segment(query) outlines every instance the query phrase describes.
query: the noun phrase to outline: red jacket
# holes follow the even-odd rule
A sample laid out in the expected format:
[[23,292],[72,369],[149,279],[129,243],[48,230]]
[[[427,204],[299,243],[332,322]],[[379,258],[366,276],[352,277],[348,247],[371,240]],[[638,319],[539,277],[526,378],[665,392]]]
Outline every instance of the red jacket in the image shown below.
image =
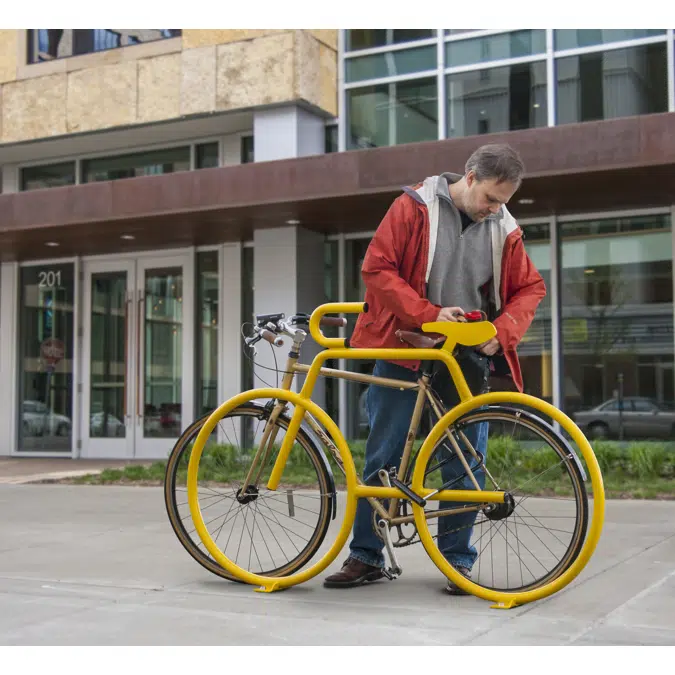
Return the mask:
[[[407,347],[394,335],[398,329],[411,330],[420,329],[423,323],[435,321],[441,308],[426,299],[426,272],[428,265],[431,239],[430,230],[429,204],[412,196],[412,189],[395,200],[380,224],[367,250],[362,268],[362,275],[366,288],[365,300],[370,311],[359,315],[349,345],[360,348],[396,348]],[[497,335],[514,382],[519,391],[523,390],[522,375],[516,351],[516,347],[530,326],[539,303],[546,293],[545,282],[526,253],[522,240],[522,230],[503,206],[501,213],[494,219],[492,236],[496,294],[497,316],[491,320],[497,329]],[[394,362],[414,370],[419,369],[420,362],[404,360]],[[496,263],[501,255],[501,266]]]

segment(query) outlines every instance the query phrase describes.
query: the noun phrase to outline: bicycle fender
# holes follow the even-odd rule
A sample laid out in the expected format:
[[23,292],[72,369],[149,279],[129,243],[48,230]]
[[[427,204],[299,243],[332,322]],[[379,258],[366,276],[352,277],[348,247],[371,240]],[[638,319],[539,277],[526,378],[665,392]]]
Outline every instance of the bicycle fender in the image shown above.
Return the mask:
[[[583,465],[578,456],[565,437],[561,434],[555,431],[553,427],[535,414],[529,412],[516,409],[519,414],[533,423],[547,430],[558,438],[566,450],[568,458],[573,459],[579,470],[584,482],[588,481],[587,475],[584,469]],[[515,409],[502,406],[486,406],[487,410],[508,412],[512,414]],[[461,423],[461,418],[456,422]]]
[[[314,431],[307,423],[303,421],[300,426],[299,433],[303,433],[318,455],[328,476],[329,487],[329,492],[332,498],[332,510],[331,521],[336,518],[337,512],[336,485],[332,469],[324,451],[324,446],[320,439]],[[251,405],[260,409],[261,419],[268,419],[271,414],[271,410],[268,406],[264,406],[252,400]],[[290,418],[284,411],[278,416],[283,418],[286,423],[290,424]]]

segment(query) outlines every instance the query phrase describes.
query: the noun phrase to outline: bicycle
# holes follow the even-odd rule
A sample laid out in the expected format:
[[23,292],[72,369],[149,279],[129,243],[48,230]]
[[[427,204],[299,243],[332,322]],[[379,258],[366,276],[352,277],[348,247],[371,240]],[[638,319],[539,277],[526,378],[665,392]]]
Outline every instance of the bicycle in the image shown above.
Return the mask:
[[[280,347],[284,335],[292,340],[281,387],[253,389],[234,396],[185,430],[166,465],[165,498],[171,524],[184,547],[200,564],[221,577],[258,586],[257,591],[272,592],[312,579],[336,559],[351,533],[358,499],[367,499],[373,508],[374,524],[390,560],[384,574],[392,580],[402,573],[394,548],[420,542],[441,572],[466,592],[495,603],[492,607],[509,608],[546,597],[568,585],[583,569],[598,544],[604,517],[604,489],[599,467],[589,442],[570,418],[550,404],[526,394],[501,391],[473,395],[456,360],[457,345],[477,346],[497,334],[494,325],[483,319],[465,323],[435,322],[422,325],[423,333],[398,331],[398,338],[411,347],[388,349],[356,349],[347,347],[345,339],[324,337],[321,327],[346,325],[345,319],[324,315],[368,311],[365,303],[325,303],[310,315],[296,315],[285,322],[283,314],[257,316],[253,336],[245,339],[249,347],[262,339]],[[365,485],[358,477],[350,449],[333,419],[310,398],[319,375],[418,392],[399,470],[379,471],[380,485]],[[460,403],[447,412],[433,389],[432,374],[426,366],[415,383],[323,367],[327,359],[370,359],[443,361],[459,393]],[[482,534],[472,543],[479,559],[478,573],[467,579],[446,560],[434,539],[467,531],[478,536],[478,525]],[[301,570],[321,547],[330,524],[337,516],[338,489],[324,448],[343,474],[346,488],[343,520],[336,539],[325,554],[308,569]],[[199,542],[192,538],[181,518],[175,493],[180,466],[187,464],[187,505]],[[489,450],[487,460],[469,441],[472,426],[487,422],[495,444],[505,443],[506,451]],[[309,365],[298,363],[306,332],[297,326],[308,324],[311,337],[324,348]],[[418,450],[413,447],[426,403],[437,420]],[[540,415],[558,424],[576,445],[590,474],[594,507],[590,520],[585,467],[567,439]],[[535,515],[529,512],[553,494],[570,494],[572,499],[553,498],[552,512]],[[296,550],[279,565],[271,551],[287,541]],[[294,474],[298,467],[311,468],[316,477],[299,488]],[[250,540],[247,569],[237,564],[245,532]],[[231,442],[225,447],[208,443],[217,426]],[[496,431],[519,427],[510,447]],[[203,513],[221,504],[226,515],[204,519]],[[307,376],[299,394],[290,390],[296,375]],[[503,480],[507,468],[518,479],[520,484],[510,488]],[[236,554],[225,555],[235,531],[239,539]],[[491,572],[480,573],[483,553],[492,560]],[[235,450],[226,424],[230,422],[236,443],[241,435],[243,447]],[[505,541],[504,554],[494,552],[496,535]],[[216,544],[228,524],[229,538],[222,549]],[[524,559],[535,561],[544,571],[533,573]],[[520,563],[511,573],[515,586],[509,582],[509,559]],[[281,492],[278,485],[286,470],[289,482]],[[546,475],[543,487],[537,488],[531,482]],[[520,431],[533,434],[535,441],[524,441]],[[488,463],[502,471],[498,478],[488,469]],[[263,523],[273,538],[263,542]],[[482,545],[484,524],[492,535]],[[310,529],[306,539],[297,530],[302,526]],[[535,555],[531,549],[541,545],[547,550]],[[412,534],[403,534],[403,527],[413,525]],[[234,528],[244,510],[243,526]],[[239,468],[242,477],[236,480],[231,475]],[[525,582],[523,566],[532,578]],[[278,538],[270,524],[280,527]],[[547,545],[544,531],[553,535]],[[489,479],[492,490],[482,487]],[[551,550],[563,546],[560,555]]]

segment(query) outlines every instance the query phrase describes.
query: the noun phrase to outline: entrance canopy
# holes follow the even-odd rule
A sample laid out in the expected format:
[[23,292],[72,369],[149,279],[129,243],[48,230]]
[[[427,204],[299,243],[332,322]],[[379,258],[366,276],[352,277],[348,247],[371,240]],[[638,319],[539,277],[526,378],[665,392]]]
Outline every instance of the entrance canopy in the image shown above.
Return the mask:
[[[508,142],[520,152],[526,164],[527,177],[509,207],[517,218],[672,205],[675,193],[675,112],[610,120],[307,157],[0,195],[0,256],[3,261],[180,247],[250,239],[254,229],[296,224],[326,234],[375,229],[401,187],[445,171],[462,172],[464,163],[473,150],[483,143]],[[47,242],[58,242],[58,247],[48,248]]]

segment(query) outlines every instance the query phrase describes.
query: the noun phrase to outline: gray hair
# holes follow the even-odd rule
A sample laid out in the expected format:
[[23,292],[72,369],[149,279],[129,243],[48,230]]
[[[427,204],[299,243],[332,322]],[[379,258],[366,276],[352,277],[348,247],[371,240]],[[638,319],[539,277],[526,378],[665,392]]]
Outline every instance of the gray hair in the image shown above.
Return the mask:
[[495,178],[497,183],[508,182],[520,185],[525,169],[524,163],[517,152],[507,144],[491,144],[479,147],[468,159],[465,166],[466,173],[473,170],[478,181]]

